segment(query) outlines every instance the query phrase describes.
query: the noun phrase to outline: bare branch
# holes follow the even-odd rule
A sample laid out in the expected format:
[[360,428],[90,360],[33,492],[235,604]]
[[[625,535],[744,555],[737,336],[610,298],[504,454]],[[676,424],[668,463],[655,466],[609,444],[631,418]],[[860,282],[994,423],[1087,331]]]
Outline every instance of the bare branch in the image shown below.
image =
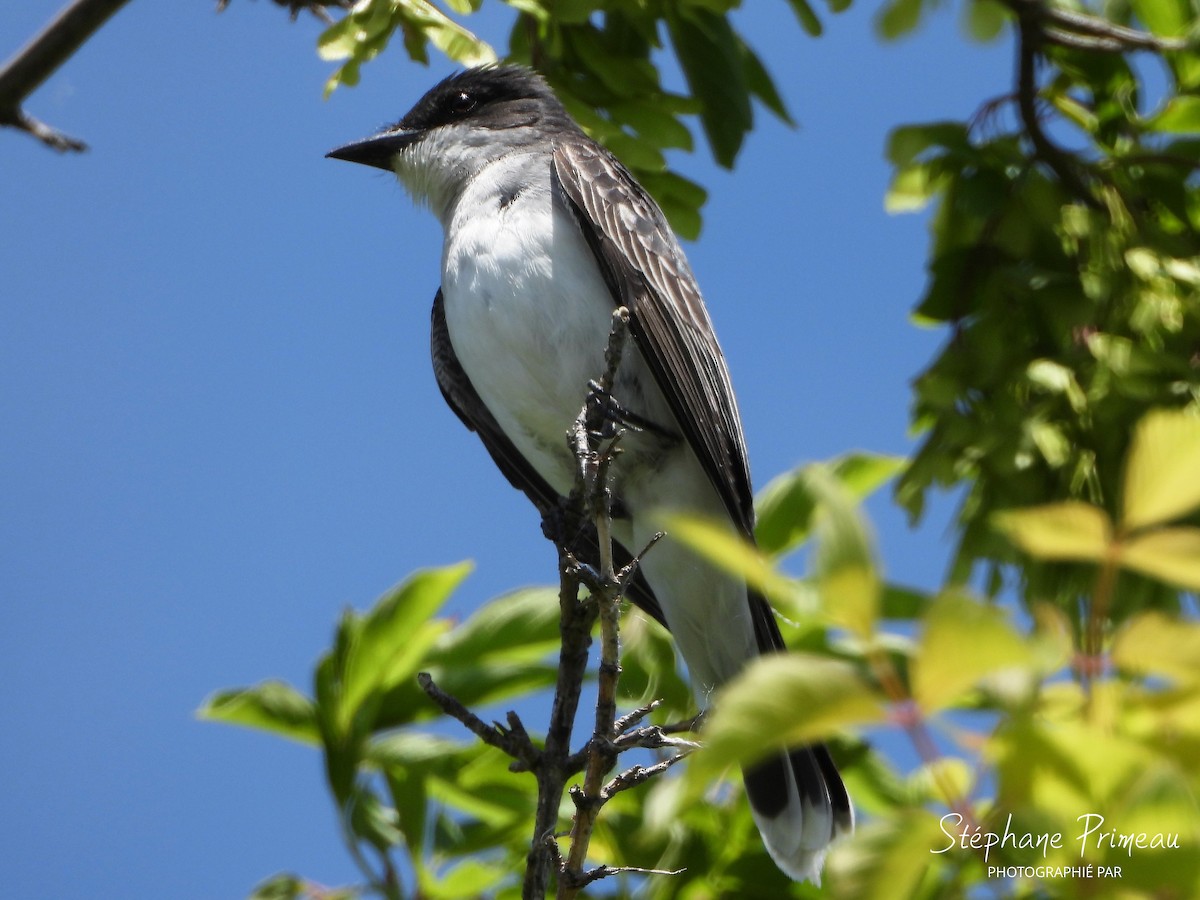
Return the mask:
[[417,675],[418,685],[446,714],[460,722],[484,742],[512,756],[521,766],[516,770],[534,770],[540,761],[540,752],[535,748],[523,726],[513,711],[508,713],[509,729],[498,726],[489,726],[471,712],[459,701],[439,688],[428,673],[422,672]]
[[0,124],[24,130],[54,149],[61,151],[80,151],[86,149],[84,142],[69,137],[27,115],[21,108],[24,101],[57,69],[79,49],[105,22],[129,0],[74,0],[37,35],[0,68]]

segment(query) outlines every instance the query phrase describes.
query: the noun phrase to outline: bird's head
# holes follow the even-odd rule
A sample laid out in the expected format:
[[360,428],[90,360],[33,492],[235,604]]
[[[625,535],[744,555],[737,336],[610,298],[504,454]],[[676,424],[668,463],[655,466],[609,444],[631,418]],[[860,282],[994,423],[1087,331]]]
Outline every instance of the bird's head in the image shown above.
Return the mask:
[[328,157],[355,162],[394,172],[417,200],[439,206],[488,163],[509,152],[540,146],[557,131],[578,129],[543,78],[530,69],[512,65],[491,65],[468,69],[447,78],[428,91],[401,120],[366,138],[345,145],[327,153]]

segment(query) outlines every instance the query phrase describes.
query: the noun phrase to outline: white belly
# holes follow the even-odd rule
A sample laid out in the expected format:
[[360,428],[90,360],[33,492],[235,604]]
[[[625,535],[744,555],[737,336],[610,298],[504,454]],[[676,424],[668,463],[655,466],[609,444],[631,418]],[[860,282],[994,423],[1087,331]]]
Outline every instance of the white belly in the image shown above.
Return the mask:
[[[448,331],[456,354],[477,392],[511,440],[558,492],[568,493],[573,481],[573,466],[564,437],[586,397],[589,380],[600,377],[614,302],[581,234],[567,212],[554,210],[548,190],[531,189],[502,209],[497,199],[481,199],[468,215],[451,223],[443,256],[443,290]],[[495,211],[490,215],[479,215],[481,207]]]

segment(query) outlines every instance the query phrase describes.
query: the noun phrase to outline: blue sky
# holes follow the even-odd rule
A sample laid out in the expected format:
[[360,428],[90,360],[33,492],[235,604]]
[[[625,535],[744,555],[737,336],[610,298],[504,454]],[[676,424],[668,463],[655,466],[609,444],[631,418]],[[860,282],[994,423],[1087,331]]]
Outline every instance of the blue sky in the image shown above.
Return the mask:
[[[27,111],[91,143],[87,155],[57,156],[18,132],[0,132],[0,581],[0,884],[13,897],[238,898],[269,873],[289,868],[331,885],[357,877],[338,839],[315,752],[273,738],[194,720],[193,711],[211,690],[280,676],[308,689],[308,674],[344,605],[363,607],[414,568],[473,558],[478,568],[451,605],[459,612],[514,586],[553,579],[553,556],[527,503],[494,471],[476,440],[441,403],[427,360],[429,306],[436,288],[440,230],[386,175],[324,159],[325,151],[397,117],[450,66],[416,67],[395,48],[365,68],[361,86],[320,97],[330,67],[315,56],[316,21],[291,22],[275,5],[235,0],[223,16],[201,3],[131,3],[30,100]],[[774,74],[801,127],[791,131],[762,113],[733,174],[716,169],[702,152],[674,162],[711,191],[703,238],[687,248],[734,373],[757,485],[800,462],[858,449],[906,453],[908,386],[943,338],[907,320],[924,282],[925,219],[884,214],[886,132],[896,124],[969,116],[983,100],[1005,92],[1012,64],[1007,46],[969,43],[948,8],[912,39],[880,45],[866,5],[829,20],[823,39],[806,38],[783,3],[756,3],[737,20]],[[931,588],[947,564],[948,500],[914,533],[884,496],[870,504],[891,578]],[[0,53],[9,54],[55,13],[59,1],[0,5]],[[504,16],[491,16],[483,33],[502,42]]]

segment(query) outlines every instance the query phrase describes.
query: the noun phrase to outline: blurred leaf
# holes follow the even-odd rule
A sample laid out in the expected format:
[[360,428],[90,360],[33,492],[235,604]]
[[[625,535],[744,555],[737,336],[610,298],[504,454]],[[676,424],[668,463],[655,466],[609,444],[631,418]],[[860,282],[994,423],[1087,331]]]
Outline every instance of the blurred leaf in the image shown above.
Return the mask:
[[690,756],[686,777],[697,793],[707,782],[732,765],[749,765],[786,746],[801,745],[825,739],[843,729],[884,721],[887,713],[882,699],[851,665],[806,653],[772,654],[754,660],[735,680],[721,688],[703,728],[704,749]]
[[1149,125],[1156,130],[1171,133],[1191,133],[1200,132],[1200,96],[1176,96],[1169,99],[1161,111],[1150,120]]
[[429,569],[410,576],[352,626],[346,626],[349,638],[347,651],[342,665],[338,717],[342,729],[347,728],[369,696],[386,691],[399,681],[414,675],[426,651],[450,623],[428,621],[472,569],[470,562],[438,569]]
[[1126,464],[1122,526],[1128,530],[1166,522],[1186,514],[1200,506],[1200,416],[1182,411],[1157,411],[1146,414],[1137,424]]
[[510,874],[505,866],[474,859],[467,859],[439,875],[436,880],[431,879],[422,881],[421,896],[433,900],[459,900],[463,898],[484,896]]
[[924,614],[931,600],[930,594],[920,590],[890,583],[883,585],[881,597],[881,617],[885,619],[907,620],[918,618]]
[[815,524],[816,545],[813,555],[813,570],[824,613],[834,623],[865,639],[873,635],[879,614],[880,578],[874,550],[874,540],[852,497],[825,466],[814,465],[807,471],[805,479],[812,496],[818,501],[818,511]]
[[315,745],[320,743],[312,701],[287,683],[270,679],[253,687],[218,692],[207,698],[197,712],[198,718],[275,732],[298,742]]
[[543,658],[560,645],[558,590],[550,587],[529,587],[510,592],[486,603],[439,640],[431,656],[431,660],[444,665],[471,664],[486,659],[497,661],[530,661]]
[[1172,620],[1158,612],[1142,613],[1128,622],[1115,634],[1112,650],[1112,658],[1115,665],[1124,670],[1144,675],[1160,676],[1185,685],[1200,685],[1200,625],[1195,622]]
[[249,896],[248,900],[295,900],[304,896],[305,888],[304,881],[291,873],[280,873],[258,884]]
[[1190,527],[1176,527],[1160,529],[1135,535],[1123,544],[1120,558],[1122,565],[1134,569],[1157,579],[1195,591],[1200,591],[1200,528]]
[[[808,466],[801,466],[773,479],[757,495],[755,504],[757,519],[755,538],[761,550],[769,555],[780,555],[796,548],[808,538],[817,499],[807,481]],[[903,458],[854,451],[823,465],[853,498],[861,501],[884,485],[904,467]]]
[[995,0],[971,0],[965,7],[967,30],[973,39],[983,42],[990,42],[1000,36],[1008,20],[1004,6]]
[[975,780],[975,772],[968,762],[960,758],[943,756],[921,765],[905,779],[904,790],[909,806],[919,806],[929,803],[946,804],[954,799],[968,796]]
[[884,39],[896,39],[914,30],[919,22],[922,11],[922,0],[891,0],[876,15],[875,24],[878,32]]
[[381,851],[385,851],[390,847],[403,844],[404,838],[400,830],[396,811],[382,802],[373,792],[361,785],[354,793],[347,812],[349,825],[354,835],[358,838],[366,841]]
[[1099,508],[1077,501],[1067,502],[995,513],[992,520],[995,526],[1017,545],[1034,557],[1055,560],[1075,560],[1097,562],[1103,559],[1110,547],[1112,539],[1111,528],[1107,515]]
[[662,528],[674,539],[683,543],[732,574],[738,575],[769,598],[786,599],[796,592],[796,587],[793,581],[780,573],[760,551],[735,534],[727,524],[695,516],[670,514],[662,516]]
[[811,36],[816,37],[822,35],[823,29],[820,21],[812,7],[804,0],[789,0],[789,4],[804,31]]
[[1195,15],[1195,8],[1186,0],[1130,0],[1130,5],[1138,18],[1154,35],[1161,37],[1179,37],[1185,34],[1190,21]]
[[912,688],[914,699],[928,715],[951,705],[984,678],[1008,668],[1031,665],[1033,659],[1030,650],[1002,610],[955,593],[945,593],[934,599],[924,619],[924,628],[916,657],[912,663]]
[[889,900],[924,896],[917,890],[925,872],[937,858],[931,855],[932,850],[946,846],[947,838],[934,815],[926,810],[898,810],[891,816],[859,825],[854,840],[838,842],[832,848],[826,869],[831,896],[868,900]]
[[940,168],[930,163],[915,163],[897,170],[885,196],[884,209],[891,214],[895,214],[920,211],[926,207],[944,183]]

